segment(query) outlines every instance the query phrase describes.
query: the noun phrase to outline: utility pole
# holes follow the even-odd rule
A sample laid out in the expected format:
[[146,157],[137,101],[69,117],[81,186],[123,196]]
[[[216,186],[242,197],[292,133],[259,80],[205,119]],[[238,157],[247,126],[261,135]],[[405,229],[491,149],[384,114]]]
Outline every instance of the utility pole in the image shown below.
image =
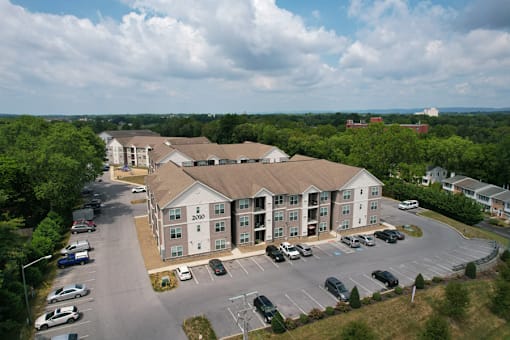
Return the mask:
[[[247,316],[247,312],[252,310],[253,307],[251,307],[247,300],[247,297],[255,295],[259,295],[257,291],[252,292],[243,294],[228,299],[232,302],[242,299],[242,304],[241,308],[236,311],[237,316],[236,321],[237,325],[242,329],[243,333],[243,340],[248,340],[249,320],[252,318]],[[242,323],[242,326],[239,324]]]

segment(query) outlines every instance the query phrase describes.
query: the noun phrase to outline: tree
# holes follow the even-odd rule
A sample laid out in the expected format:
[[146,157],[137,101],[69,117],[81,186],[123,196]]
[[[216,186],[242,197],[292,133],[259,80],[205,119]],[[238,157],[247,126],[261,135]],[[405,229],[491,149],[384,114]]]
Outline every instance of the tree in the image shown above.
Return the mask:
[[435,314],[430,317],[425,324],[425,328],[421,334],[419,335],[419,339],[424,340],[447,340],[451,339],[450,329],[447,320],[439,315]]
[[473,279],[475,279],[477,274],[477,270],[476,266],[474,262],[469,262],[466,266],[465,271],[465,275],[470,278]]
[[421,273],[419,273],[416,278],[415,281],[416,290],[417,289],[424,289],[425,285],[425,282],[423,277]]
[[363,321],[351,321],[344,326],[341,332],[341,340],[372,340],[377,338],[373,330]]
[[278,334],[283,333],[286,331],[284,320],[282,316],[279,312],[280,311],[276,311],[271,321],[271,327],[273,331],[273,332]]
[[354,286],[350,294],[349,303],[349,304],[352,308],[356,309],[361,307],[361,303],[359,294],[358,290],[356,286]]
[[444,314],[454,319],[459,320],[465,317],[467,307],[469,306],[470,301],[469,296],[469,292],[466,287],[462,284],[458,282],[450,282],[445,289],[445,300],[443,301],[442,308]]

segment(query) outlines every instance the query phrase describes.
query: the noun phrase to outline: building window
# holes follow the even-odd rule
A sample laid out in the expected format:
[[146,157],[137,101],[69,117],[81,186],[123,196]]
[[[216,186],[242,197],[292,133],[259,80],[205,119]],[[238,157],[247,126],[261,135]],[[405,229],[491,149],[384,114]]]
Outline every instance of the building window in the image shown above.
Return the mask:
[[343,199],[346,200],[350,200],[351,198],[351,190],[344,190],[343,193]]
[[343,205],[342,208],[342,215],[349,215],[350,213],[350,205]]
[[274,238],[282,238],[283,236],[283,228],[279,227],[281,228],[275,228],[274,231]]
[[328,192],[321,192],[320,195],[320,201],[323,202],[328,201],[329,197]]
[[320,210],[320,216],[327,216],[328,214],[328,208],[326,207],[321,207]]
[[377,216],[370,216],[369,224],[376,224],[377,222]]
[[226,249],[226,241],[225,239],[221,239],[219,240],[215,240],[215,250],[221,250]]
[[223,221],[219,222],[216,222],[215,225],[215,232],[224,232],[225,230],[225,222]]
[[240,219],[240,227],[244,227],[249,226],[249,216],[241,216]]
[[327,230],[327,223],[325,222],[321,222],[319,225],[319,232],[323,232]]
[[298,219],[298,211],[293,211],[289,212],[289,221],[297,221]]
[[372,201],[370,206],[370,210],[377,210],[378,206],[378,202],[376,201]]
[[196,214],[200,214],[200,207],[196,207]]
[[221,204],[215,204],[215,214],[217,215],[224,214],[225,212],[225,206],[222,202]]
[[371,190],[371,195],[374,196],[379,196],[379,187],[372,187]]
[[363,195],[363,189],[360,189],[360,195]]
[[275,197],[275,205],[282,205],[284,202],[284,196],[282,195],[278,195],[276,196]]
[[341,228],[344,229],[348,229],[349,227],[349,220],[344,220],[343,222],[342,220]]
[[197,245],[197,249],[200,250],[201,250],[201,245],[200,241]]
[[182,257],[183,255],[183,246],[179,246],[181,245],[177,246],[172,246],[171,249],[171,257]]
[[174,209],[170,209],[169,216],[171,221],[172,220],[177,220],[181,219],[181,210],[180,208],[176,208]]
[[298,236],[298,227],[291,227],[290,230],[290,237],[294,237]]
[[249,233],[241,233],[240,236],[240,244],[244,244],[249,243],[250,236]]
[[274,221],[283,221],[284,219],[284,213],[282,211],[278,211],[274,213]]
[[199,232],[201,231],[201,226],[199,225],[196,226],[196,231]]
[[170,228],[170,235],[171,239],[178,239],[182,238],[182,227],[177,227],[175,228]]
[[290,205],[297,205],[298,203],[298,196],[296,195],[291,195],[289,199]]
[[242,199],[240,200],[239,201],[239,209],[247,209],[249,206],[249,200],[247,199]]

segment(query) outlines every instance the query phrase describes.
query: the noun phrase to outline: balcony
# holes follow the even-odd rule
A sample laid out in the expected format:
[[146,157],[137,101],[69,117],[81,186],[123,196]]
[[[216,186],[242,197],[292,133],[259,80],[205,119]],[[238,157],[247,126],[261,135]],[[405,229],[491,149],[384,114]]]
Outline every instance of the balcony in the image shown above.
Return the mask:
[[317,206],[318,204],[318,193],[308,194],[308,206]]

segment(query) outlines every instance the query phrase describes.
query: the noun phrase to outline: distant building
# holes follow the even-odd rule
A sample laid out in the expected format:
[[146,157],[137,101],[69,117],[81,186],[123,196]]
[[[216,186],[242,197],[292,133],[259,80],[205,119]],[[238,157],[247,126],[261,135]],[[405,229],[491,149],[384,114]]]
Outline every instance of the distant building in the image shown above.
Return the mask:
[[159,134],[150,130],[110,130],[108,131],[104,131],[99,134],[99,136],[103,141],[106,146],[112,139],[117,138],[123,138],[139,136],[160,136]]
[[433,107],[429,108],[425,108],[424,111],[420,112],[416,112],[415,115],[424,115],[432,117],[438,117],[439,115],[439,110]]
[[[371,117],[369,123],[364,122],[366,121],[355,122],[352,120],[347,120],[346,125],[346,129],[364,128],[368,127],[369,124],[376,123],[383,123],[383,118],[381,117]],[[429,124],[423,124],[419,123],[417,124],[399,124],[400,127],[405,128],[411,129],[415,131],[420,134],[424,134],[428,133]]]
[[443,180],[447,178],[448,171],[445,169],[441,167],[437,166],[428,166],[426,172],[426,173],[422,178],[422,185],[427,186],[437,182],[441,184]]

